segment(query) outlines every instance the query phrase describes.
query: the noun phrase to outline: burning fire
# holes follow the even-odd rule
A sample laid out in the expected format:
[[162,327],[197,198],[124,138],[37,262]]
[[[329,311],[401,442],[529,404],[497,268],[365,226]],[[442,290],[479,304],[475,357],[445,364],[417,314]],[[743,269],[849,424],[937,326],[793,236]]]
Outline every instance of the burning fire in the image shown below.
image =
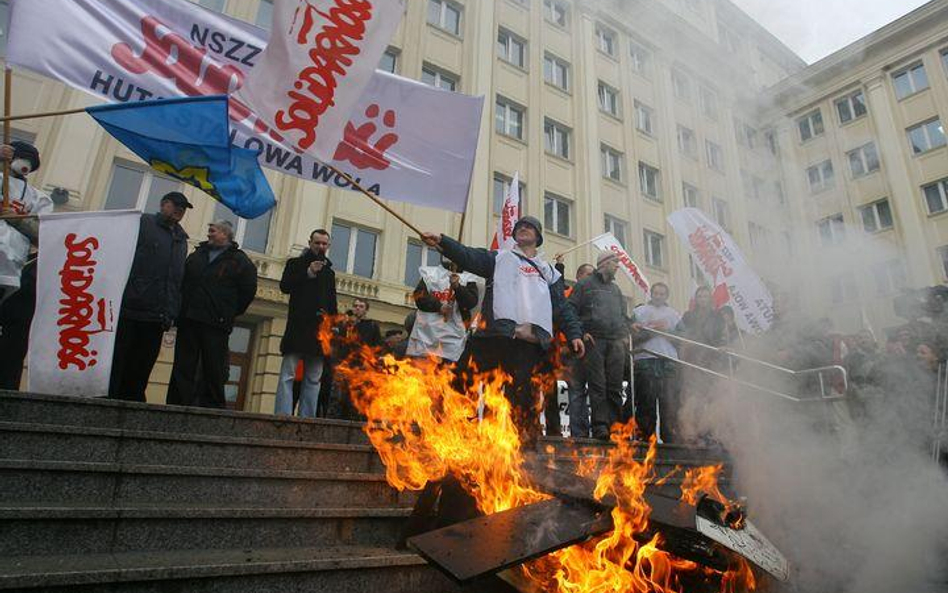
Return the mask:
[[[535,488],[522,468],[524,461],[517,430],[503,388],[507,377],[498,371],[476,374],[478,387],[468,391],[458,385],[453,369],[431,360],[399,361],[387,355],[380,361],[365,348],[338,368],[349,384],[353,404],[368,419],[365,431],[384,463],[388,482],[399,490],[421,490],[428,481],[437,481],[452,473],[475,499],[480,512],[491,514],[551,497]],[[663,479],[655,474],[657,448],[654,436],[642,461],[635,460],[634,424],[613,427],[612,446],[607,457],[579,459],[583,473],[598,471],[594,497],[615,499],[618,503],[612,512],[615,529],[607,535],[547,555],[520,568],[524,576],[541,590],[562,593],[593,593],[615,591],[638,593],[685,593],[688,583],[716,583],[722,593],[755,590],[756,582],[749,566],[743,560],[724,573],[678,558],[663,550],[661,534],[649,535],[650,508],[645,499],[646,487]],[[716,484],[720,466],[687,471],[684,481],[683,500],[697,500],[700,491],[728,503]]]

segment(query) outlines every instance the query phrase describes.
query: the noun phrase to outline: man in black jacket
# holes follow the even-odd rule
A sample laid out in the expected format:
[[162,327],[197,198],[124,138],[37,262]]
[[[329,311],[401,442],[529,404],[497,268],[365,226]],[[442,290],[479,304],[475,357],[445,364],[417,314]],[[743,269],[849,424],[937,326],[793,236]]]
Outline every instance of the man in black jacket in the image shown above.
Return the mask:
[[179,313],[181,301],[181,285],[187,253],[187,235],[179,223],[183,218],[186,210],[193,207],[181,192],[171,192],[162,197],[159,212],[155,214],[142,214],[135,254],[125,290],[116,334],[109,389],[109,398],[145,402],[145,392],[152,369],[159,355],[163,333],[172,327]]
[[293,398],[292,387],[297,365],[302,359],[304,368],[300,399],[299,416],[315,417],[319,398],[321,376],[327,353],[323,352],[318,333],[324,315],[336,315],[338,311],[334,272],[331,263],[326,257],[331,241],[330,234],[321,228],[311,233],[309,247],[300,256],[288,259],[280,283],[281,292],[290,295],[286,329],[281,342],[281,352],[284,356],[277,389],[274,414],[293,415]]
[[[257,272],[253,263],[233,240],[234,232],[231,222],[223,220],[209,224],[206,242],[201,243],[186,260],[182,292],[183,296],[176,338],[174,361],[167,397],[167,404],[186,405],[226,409],[225,385],[228,375],[228,342],[235,318],[243,313],[254,299],[257,286]],[[199,365],[204,375],[199,389],[197,379]]]

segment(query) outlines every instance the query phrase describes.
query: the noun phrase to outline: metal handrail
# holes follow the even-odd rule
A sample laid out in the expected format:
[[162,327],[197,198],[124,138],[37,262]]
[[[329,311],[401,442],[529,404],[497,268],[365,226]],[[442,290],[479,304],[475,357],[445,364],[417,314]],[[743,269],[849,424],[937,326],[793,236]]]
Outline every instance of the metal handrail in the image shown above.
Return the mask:
[[[794,370],[740,354],[729,349],[717,347],[680,336],[651,328],[642,328],[643,330],[662,337],[691,345],[726,356],[728,360],[729,374],[725,374],[685,361],[647,349],[638,349],[637,352],[646,352],[650,354],[733,382],[740,385],[777,396],[787,400],[800,403],[807,402],[824,402],[845,399],[848,388],[848,379],[846,369],[839,365],[832,365],[799,370]],[[734,376],[732,358],[759,365],[780,373],[797,380],[814,374],[818,376],[820,384],[820,396],[811,398],[799,398]],[[826,372],[838,373],[841,377],[843,385],[842,394],[827,396],[823,375]]]

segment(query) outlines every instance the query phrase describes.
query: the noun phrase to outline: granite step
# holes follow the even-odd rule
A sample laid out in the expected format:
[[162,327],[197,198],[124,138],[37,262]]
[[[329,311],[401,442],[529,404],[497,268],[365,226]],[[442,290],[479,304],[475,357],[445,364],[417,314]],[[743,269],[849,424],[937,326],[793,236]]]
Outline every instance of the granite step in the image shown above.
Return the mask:
[[129,553],[133,552],[243,548],[310,547],[333,545],[351,545],[393,547],[411,510],[407,507],[361,508],[270,508],[176,505],[25,505],[0,505],[0,557]]

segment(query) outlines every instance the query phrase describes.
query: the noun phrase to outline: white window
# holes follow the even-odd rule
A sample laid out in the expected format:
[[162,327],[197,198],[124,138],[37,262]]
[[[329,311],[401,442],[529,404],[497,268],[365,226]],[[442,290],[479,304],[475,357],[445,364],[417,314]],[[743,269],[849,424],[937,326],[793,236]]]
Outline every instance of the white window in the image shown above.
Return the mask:
[[565,61],[548,53],[544,57],[544,80],[548,83],[553,85],[564,91],[569,91],[569,64]]
[[729,206],[727,202],[722,199],[716,197],[712,197],[712,205],[715,222],[725,230],[729,229]]
[[[198,3],[201,6],[209,9],[216,12],[223,12],[225,6],[226,0],[199,0]],[[8,4],[5,1],[4,4]]]
[[[512,178],[502,174],[495,172],[493,178],[493,213],[497,215],[501,214],[505,198],[511,186]],[[522,202],[526,193],[526,188],[524,182],[519,182],[519,195]]]
[[330,256],[334,268],[338,271],[371,279],[374,275],[379,232],[335,221],[332,225]]
[[859,209],[864,229],[867,233],[871,233],[892,228],[893,224],[891,209],[887,198],[860,208]]
[[659,268],[664,267],[664,236],[655,232],[644,230],[643,233],[645,252],[645,260],[648,265]]
[[700,198],[699,190],[693,185],[683,182],[682,185],[682,191],[683,203],[685,207],[699,208]]
[[679,151],[684,154],[692,158],[697,158],[697,143],[696,136],[693,130],[679,124],[677,127],[677,138]]
[[939,118],[935,118],[926,122],[921,123],[907,129],[908,138],[914,154],[919,154],[946,145],[946,138],[943,126]]
[[622,182],[622,166],[623,154],[605,145],[601,145],[601,162],[602,176],[618,182]]
[[797,120],[797,125],[799,130],[801,141],[804,142],[814,137],[821,135],[824,131],[823,121],[821,111],[817,109],[803,116]]
[[630,58],[632,69],[635,72],[644,76],[648,76],[651,60],[651,52],[644,47],[634,42],[630,42]]
[[546,20],[561,27],[566,27],[568,22],[568,16],[569,12],[568,7],[565,3],[558,0],[544,0],[544,16]]
[[895,87],[895,92],[898,99],[902,99],[916,93],[926,89],[930,86],[928,80],[923,64],[920,62],[892,74],[893,83]]
[[777,139],[776,132],[772,130],[768,130],[764,132],[764,137],[769,151],[773,156],[777,156],[779,151]]
[[769,244],[770,238],[770,231],[764,227],[753,222],[748,222],[748,229],[751,246],[755,248],[764,248]]
[[462,7],[447,0],[428,0],[428,4],[427,19],[428,23],[457,36],[460,36]]
[[113,164],[111,179],[106,198],[104,209],[139,209],[146,213],[154,213],[158,211],[161,199],[166,193],[174,191],[181,191],[182,183],[175,179],[159,174],[148,168],[123,161],[117,161]]
[[430,86],[450,91],[456,91],[458,83],[458,77],[432,65],[425,63],[423,65],[421,81]]
[[831,188],[834,184],[834,173],[832,161],[828,159],[815,165],[808,167],[806,171],[810,192],[815,193]]
[[735,133],[738,144],[752,150],[756,146],[757,130],[744,122],[737,118],[734,118]]
[[440,265],[440,253],[435,249],[414,240],[409,240],[407,245],[405,271],[404,272],[404,282],[406,286],[413,288],[417,286],[421,278],[419,268],[423,266],[431,267]]
[[393,48],[388,48],[383,54],[377,69],[383,71],[395,74],[398,70],[398,63],[399,51]]
[[254,219],[242,219],[221,203],[216,203],[213,220],[229,220],[234,228],[234,239],[243,249],[260,253],[266,253],[271,223],[274,208]]
[[942,263],[942,267],[945,278],[948,278],[948,246],[942,246],[938,247],[936,251]]
[[843,272],[839,272],[829,277],[831,303],[838,304],[857,300],[858,294],[854,276],[852,272],[847,271]]
[[880,166],[877,151],[874,143],[871,142],[846,153],[848,158],[853,178],[858,178],[879,170]]
[[524,121],[525,109],[506,99],[498,96],[496,101],[495,112],[495,128],[498,133],[522,140],[524,136]]
[[943,49],[940,53],[941,59],[944,68],[948,73],[948,49]]
[[701,109],[704,116],[717,121],[718,111],[718,106],[717,93],[707,87],[701,86],[699,90]]
[[860,89],[846,96],[840,98],[835,101],[836,108],[840,123],[843,124],[866,115],[867,111],[864,94]]
[[924,198],[925,198],[929,213],[933,214],[943,212],[948,210],[948,178],[925,185],[922,187]]
[[596,29],[595,31],[597,42],[597,46],[600,51],[610,56],[615,57],[617,54],[617,38],[615,32],[602,25],[596,25]]
[[261,0],[258,6],[255,18],[255,24],[265,29],[270,29],[271,27],[273,10],[273,0]]
[[571,201],[551,193],[546,193],[544,200],[544,224],[547,229],[554,233],[567,237],[571,236]]
[[619,107],[620,103],[618,90],[599,80],[598,87],[598,91],[599,109],[604,112],[617,117],[619,116]]
[[657,201],[661,201],[660,194],[660,171],[656,168],[640,161],[638,165],[640,188],[641,193],[648,198]]
[[499,57],[503,60],[522,69],[526,67],[527,53],[527,46],[526,41],[505,29],[501,28],[498,32],[497,43],[497,52]]
[[673,70],[671,76],[674,94],[676,97],[684,101],[689,101],[691,96],[691,88],[690,81],[686,75],[677,70]]
[[842,213],[839,213],[820,220],[817,224],[820,239],[822,246],[827,247],[842,244],[845,239],[845,226]]
[[741,43],[739,35],[719,21],[718,24],[718,31],[720,44],[725,47],[728,52],[733,53],[738,53],[741,48]]
[[604,232],[611,232],[622,246],[626,249],[626,236],[628,223],[616,217],[606,214],[604,216]]
[[757,200],[759,201],[763,195],[763,181],[759,178],[750,174],[746,171],[742,170],[741,173],[742,181],[745,195],[748,199]]
[[544,123],[545,151],[565,159],[570,159],[570,145],[571,133],[570,129],[546,117]]
[[773,181],[773,187],[774,195],[776,199],[779,204],[784,205],[787,203],[786,197],[781,181]]
[[654,110],[650,107],[638,101],[634,102],[636,128],[640,131],[649,135],[653,135],[654,123],[653,124]]
[[720,172],[724,172],[724,162],[723,151],[721,147],[715,143],[710,141],[706,141],[706,155],[708,166],[713,169]]
[[894,294],[901,291],[907,284],[904,266],[904,262],[898,259],[892,259],[873,266],[871,270],[874,285],[877,295],[884,296]]

